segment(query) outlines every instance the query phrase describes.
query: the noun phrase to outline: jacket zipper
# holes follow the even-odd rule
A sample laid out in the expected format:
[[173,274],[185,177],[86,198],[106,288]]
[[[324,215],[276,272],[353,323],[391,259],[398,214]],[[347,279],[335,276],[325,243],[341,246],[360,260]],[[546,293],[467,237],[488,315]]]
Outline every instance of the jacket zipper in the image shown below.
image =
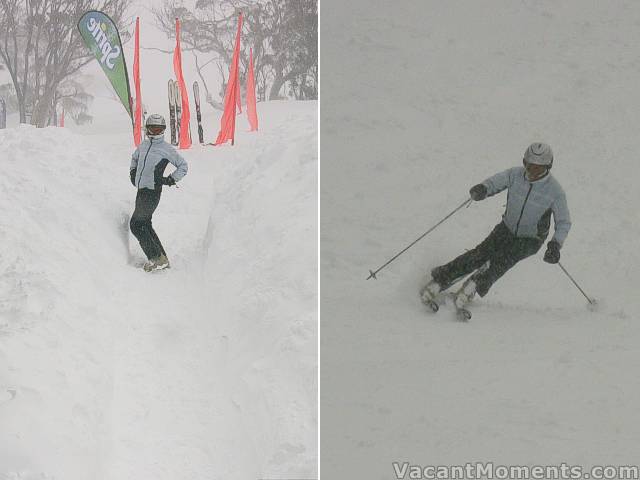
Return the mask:
[[514,235],[517,236],[518,231],[520,222],[523,215],[523,212],[533,186],[533,184],[530,184],[529,190],[525,198],[520,214],[516,227],[516,229]]
[[139,184],[141,179],[142,179],[142,175],[144,171],[144,169],[146,165],[146,160],[149,152],[152,145],[152,141],[150,138],[150,145],[146,153],[143,161],[143,165],[142,169],[140,173],[140,178],[139,176],[137,188],[139,188]]

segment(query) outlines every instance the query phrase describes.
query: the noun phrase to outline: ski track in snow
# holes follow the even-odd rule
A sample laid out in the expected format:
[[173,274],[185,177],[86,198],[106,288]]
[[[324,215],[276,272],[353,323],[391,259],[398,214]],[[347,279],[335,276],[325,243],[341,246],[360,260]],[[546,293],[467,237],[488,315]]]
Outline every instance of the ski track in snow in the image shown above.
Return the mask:
[[[127,178],[132,149],[128,131],[84,136],[66,129],[21,127],[0,131],[4,153],[0,185],[5,207],[0,223],[0,360],[0,472],[1,479],[245,479],[286,476],[314,477],[316,469],[317,172],[316,102],[262,104],[263,128],[259,134],[247,134],[241,121],[235,147],[194,147],[182,152],[189,163],[189,172],[177,189],[165,187],[153,223],[173,265],[170,270],[149,274],[127,263],[121,216],[132,211],[136,193]],[[133,262],[139,264],[144,258],[135,238],[129,237]]]
[[[323,6],[323,100],[321,108],[321,315],[322,319],[321,426],[322,477],[392,479],[394,461],[423,465],[459,465],[479,461],[499,464],[635,464],[640,437],[639,370],[640,302],[634,287],[640,260],[636,245],[640,230],[636,220],[639,82],[638,55],[640,9],[635,2],[621,1],[612,6],[593,2],[404,2],[400,4],[380,0]],[[369,270],[378,268],[464,201],[469,188],[492,174],[519,164],[526,146],[533,141],[548,141],[556,155],[553,172],[566,190],[573,223],[560,260],[588,294],[599,300],[597,311],[588,311],[586,300],[559,268],[542,262],[543,249],[508,272],[484,298],[473,301],[471,322],[456,322],[450,304],[433,314],[419,302],[418,293],[429,271],[479,243],[500,219],[506,199],[505,193],[461,210],[378,274],[378,280],[365,280]]]

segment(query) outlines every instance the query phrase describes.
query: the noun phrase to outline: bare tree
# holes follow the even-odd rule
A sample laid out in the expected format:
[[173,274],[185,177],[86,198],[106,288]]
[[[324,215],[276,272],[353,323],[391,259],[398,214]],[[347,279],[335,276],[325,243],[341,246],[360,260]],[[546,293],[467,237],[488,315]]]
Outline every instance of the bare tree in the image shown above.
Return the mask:
[[32,110],[31,123],[40,127],[45,126],[51,117],[57,97],[61,96],[59,89],[61,84],[94,58],[85,47],[76,28],[77,21],[88,10],[97,9],[109,14],[117,24],[121,24],[127,4],[126,0],[0,0],[0,60],[6,68],[11,78],[16,96],[21,123],[26,123],[28,110]]
[[[203,53],[210,56],[202,66],[197,62],[196,66],[207,93],[207,102],[219,109],[223,102],[213,99],[202,74],[201,67],[215,60],[222,82],[222,87],[218,93],[218,98],[223,99],[233,52],[238,14],[243,13],[242,49],[240,59],[240,80],[243,85],[249,59],[249,47],[253,48],[254,66],[258,100],[279,98],[283,86],[288,82],[297,85],[295,98],[312,98],[314,90],[317,99],[317,0],[198,0],[193,10],[186,8],[181,0],[165,0],[163,7],[155,11],[156,23],[170,38],[175,36],[175,17],[181,20],[181,40],[187,49]],[[304,97],[296,94],[304,90]],[[316,71],[315,77],[308,74]]]
[[275,77],[271,90],[271,95],[277,95],[284,84],[288,82],[295,98],[300,100],[309,99],[317,99],[318,73],[317,11],[317,0],[270,0],[277,21],[272,26],[275,32],[271,39],[270,50],[270,64],[274,65]]

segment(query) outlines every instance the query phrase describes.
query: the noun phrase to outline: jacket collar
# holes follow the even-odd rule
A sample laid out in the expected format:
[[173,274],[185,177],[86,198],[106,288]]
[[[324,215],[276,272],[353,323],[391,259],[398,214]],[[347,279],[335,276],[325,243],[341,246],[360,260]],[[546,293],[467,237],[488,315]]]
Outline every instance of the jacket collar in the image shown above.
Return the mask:
[[523,177],[526,182],[530,184],[542,184],[547,182],[551,177],[551,175],[550,171],[545,175],[541,178],[534,181],[530,181],[527,177],[526,175],[526,171],[523,167]]

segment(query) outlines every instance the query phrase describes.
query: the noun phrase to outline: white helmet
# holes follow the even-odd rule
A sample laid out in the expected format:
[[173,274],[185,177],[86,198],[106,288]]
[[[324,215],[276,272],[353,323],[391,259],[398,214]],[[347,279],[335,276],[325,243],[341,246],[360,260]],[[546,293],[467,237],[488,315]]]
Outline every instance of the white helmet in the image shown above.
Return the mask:
[[525,164],[531,164],[547,166],[549,170],[552,166],[554,157],[550,146],[544,143],[540,143],[536,142],[531,144],[525,151],[523,160]]
[[145,127],[147,136],[152,139],[164,137],[164,132],[166,128],[166,124],[165,120],[163,116],[158,114],[151,114],[147,119],[145,123]]

